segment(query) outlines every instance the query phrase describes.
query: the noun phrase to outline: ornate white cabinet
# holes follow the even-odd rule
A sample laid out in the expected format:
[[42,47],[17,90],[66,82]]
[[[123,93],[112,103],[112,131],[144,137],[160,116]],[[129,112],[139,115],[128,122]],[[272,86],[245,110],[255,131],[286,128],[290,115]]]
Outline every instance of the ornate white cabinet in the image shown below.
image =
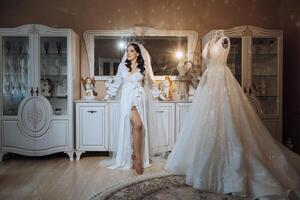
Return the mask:
[[[118,134],[118,131],[120,119],[120,106],[118,101],[79,101],[74,102],[76,103],[76,151],[77,160],[79,160],[82,153],[86,151],[111,151],[115,150],[113,145],[115,138]],[[162,147],[163,149],[172,150],[173,146],[175,142],[176,134],[174,129],[179,130],[188,112],[189,107],[191,103],[162,102],[160,102],[159,105],[160,109],[156,111],[156,114],[161,116],[168,135],[166,142]],[[180,124],[176,124],[176,122],[180,122]]]
[[76,149],[75,151],[76,155],[76,159],[79,160],[82,153],[86,151],[109,151],[108,124],[108,104],[106,103],[81,102],[76,104]]
[[[224,30],[225,35],[230,36],[231,46],[227,63],[229,67],[245,92],[248,96],[253,106],[256,110],[273,137],[282,143],[282,48],[282,30],[267,30],[252,26],[240,26],[228,30]],[[208,40],[211,38],[215,30],[213,30],[205,35],[203,38],[202,43],[203,48]]]
[[73,100],[79,97],[79,90],[72,90],[80,87],[79,80],[79,38],[71,29],[56,29],[41,25],[34,24],[30,24],[15,28],[0,28],[0,60],[1,72],[0,81],[1,85],[0,110],[1,115],[0,146],[0,159],[2,160],[3,155],[8,152],[16,153],[24,155],[39,156],[60,152],[64,152],[68,154],[71,160],[73,159],[74,146],[73,129]]

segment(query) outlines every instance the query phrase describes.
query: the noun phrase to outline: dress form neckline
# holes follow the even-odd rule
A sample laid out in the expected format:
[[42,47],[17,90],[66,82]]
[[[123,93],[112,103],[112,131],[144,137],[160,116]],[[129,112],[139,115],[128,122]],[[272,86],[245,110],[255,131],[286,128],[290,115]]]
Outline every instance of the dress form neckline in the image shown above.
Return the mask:
[[[214,43],[209,45],[208,47],[209,47],[208,51],[213,47],[219,43],[224,39],[228,39],[228,40],[230,39],[226,36],[224,35],[222,36],[216,40],[214,39],[211,39],[210,43],[211,43],[215,40],[215,42]],[[230,41],[228,41],[229,43],[229,47],[226,48],[222,45],[221,44],[222,49],[227,50],[230,48]]]

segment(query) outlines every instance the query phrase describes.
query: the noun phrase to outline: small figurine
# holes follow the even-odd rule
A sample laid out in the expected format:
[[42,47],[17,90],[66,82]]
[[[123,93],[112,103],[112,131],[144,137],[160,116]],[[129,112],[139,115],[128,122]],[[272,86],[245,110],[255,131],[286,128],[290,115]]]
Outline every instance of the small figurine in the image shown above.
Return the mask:
[[173,100],[174,90],[175,92],[175,87],[174,80],[173,82],[169,76],[166,76],[165,79],[169,84],[168,83],[169,87],[168,98],[169,100]]
[[113,79],[111,76],[110,79],[109,77],[107,81],[105,81],[106,92],[107,94],[104,98],[104,100],[109,100],[110,98],[109,93],[109,89],[110,87],[113,83]]
[[84,98],[84,99],[91,100],[96,98],[94,97],[98,95],[97,94],[94,90],[95,88],[95,78],[91,79],[90,77],[86,77],[85,79],[81,78],[82,83],[85,91]]
[[158,83],[159,87],[160,91],[161,89],[161,94],[160,99],[163,100],[173,100],[173,96],[175,88],[174,81],[173,82],[169,76],[167,76],[166,75],[165,80],[161,81]]
[[50,79],[41,79],[41,92],[43,96],[47,97],[51,97],[53,95],[53,91],[54,87]]

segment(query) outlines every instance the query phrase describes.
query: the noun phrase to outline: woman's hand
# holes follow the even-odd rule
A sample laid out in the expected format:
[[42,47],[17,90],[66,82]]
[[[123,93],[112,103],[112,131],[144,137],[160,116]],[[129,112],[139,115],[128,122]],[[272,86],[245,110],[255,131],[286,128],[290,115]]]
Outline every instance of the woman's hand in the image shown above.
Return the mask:
[[166,97],[162,94],[162,91],[159,96],[159,99],[164,101],[165,99],[166,101]]

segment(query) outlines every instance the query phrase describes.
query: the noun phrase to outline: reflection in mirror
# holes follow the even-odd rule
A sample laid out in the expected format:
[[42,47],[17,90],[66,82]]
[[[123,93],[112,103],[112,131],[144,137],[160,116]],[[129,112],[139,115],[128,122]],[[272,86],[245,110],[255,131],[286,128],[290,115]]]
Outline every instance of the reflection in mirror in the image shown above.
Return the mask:
[[[194,62],[194,55],[197,42],[198,34],[197,32],[188,30],[160,30],[148,27],[137,26],[126,29],[118,30],[88,30],[83,33],[83,35],[86,46],[89,64],[89,76],[91,77],[95,76],[95,80],[108,80],[110,77],[115,75],[117,70],[118,65],[128,43],[134,41],[142,43],[151,55],[152,66],[156,80],[164,80],[166,76],[170,76],[173,80],[182,79],[182,75],[186,69],[185,63],[190,63]],[[123,41],[123,48],[120,48],[119,43]]]
[[179,74],[177,69],[178,61],[185,58],[188,51],[188,36],[142,36],[132,37],[110,36],[96,36],[94,43],[95,44],[94,49],[94,76],[111,76],[115,75],[117,71],[118,65],[126,49],[127,45],[131,42],[135,41],[141,43],[148,51],[151,57],[151,61],[153,70],[155,76],[176,76]]

